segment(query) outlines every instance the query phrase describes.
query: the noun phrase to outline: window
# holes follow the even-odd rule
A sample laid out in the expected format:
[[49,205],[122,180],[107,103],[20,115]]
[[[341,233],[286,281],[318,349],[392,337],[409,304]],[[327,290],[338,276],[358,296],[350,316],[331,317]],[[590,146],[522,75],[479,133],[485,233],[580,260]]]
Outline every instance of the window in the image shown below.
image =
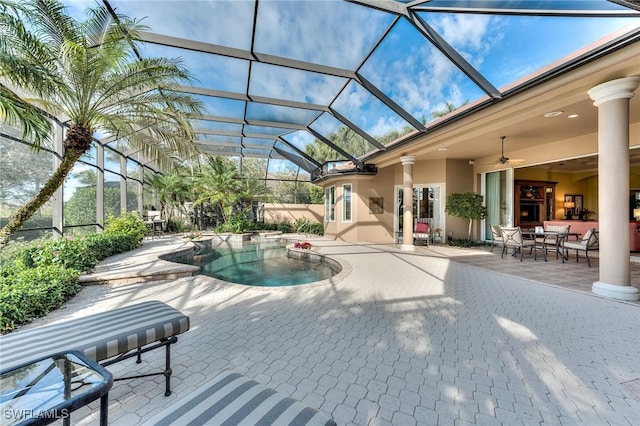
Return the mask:
[[352,218],[352,184],[344,184],[343,187],[343,207],[342,222],[351,222]]
[[335,188],[336,187],[332,186],[325,189],[325,222],[335,222]]

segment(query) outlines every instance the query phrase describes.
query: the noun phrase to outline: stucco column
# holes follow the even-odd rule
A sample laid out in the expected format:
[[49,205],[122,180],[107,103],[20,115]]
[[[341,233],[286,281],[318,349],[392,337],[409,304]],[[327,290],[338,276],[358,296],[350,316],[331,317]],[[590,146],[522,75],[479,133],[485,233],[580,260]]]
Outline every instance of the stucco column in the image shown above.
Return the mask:
[[403,156],[400,157],[403,167],[403,230],[403,236],[401,248],[402,250],[411,251],[415,251],[415,247],[413,244],[413,165],[415,162],[415,156]]
[[600,238],[599,245],[599,281],[593,283],[592,291],[598,295],[624,300],[640,300],[640,291],[630,284],[629,228],[628,208],[629,198],[629,102],[640,83],[640,77],[628,77],[603,83],[590,89],[588,93],[598,110],[598,188],[599,200],[598,209]]

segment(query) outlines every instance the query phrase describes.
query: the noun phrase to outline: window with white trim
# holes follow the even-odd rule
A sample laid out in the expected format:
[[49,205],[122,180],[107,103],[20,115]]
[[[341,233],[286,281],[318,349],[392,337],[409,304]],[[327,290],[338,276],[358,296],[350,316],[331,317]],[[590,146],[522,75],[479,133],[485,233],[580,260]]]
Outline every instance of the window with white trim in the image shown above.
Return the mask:
[[343,206],[342,213],[342,222],[352,222],[352,184],[344,184],[342,188],[342,202]]
[[330,186],[332,187],[325,188],[325,222],[335,222],[335,186]]

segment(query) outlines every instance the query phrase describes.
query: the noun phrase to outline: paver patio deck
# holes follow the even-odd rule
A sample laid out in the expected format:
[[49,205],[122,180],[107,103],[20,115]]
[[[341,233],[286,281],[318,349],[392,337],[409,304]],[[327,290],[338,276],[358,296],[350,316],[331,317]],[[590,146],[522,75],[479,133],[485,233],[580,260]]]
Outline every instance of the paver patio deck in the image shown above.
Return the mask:
[[[418,247],[416,253],[401,252],[396,246],[345,243],[319,239],[312,241],[315,249],[350,265],[351,270],[338,280],[287,288],[266,289],[231,284],[201,276],[126,284],[108,284],[87,287],[64,307],[33,325],[69,318],[152,299],[163,300],[191,317],[191,328],[175,345],[172,356],[174,394],[165,399],[161,377],[115,382],[110,394],[110,424],[133,426],[152,413],[187,394],[223,370],[231,369],[333,416],[339,425],[486,425],[575,424],[598,425],[640,425],[640,305],[598,297],[590,293],[591,283],[597,280],[597,260],[590,269],[585,262],[571,262],[504,259],[485,250],[442,247]],[[157,253],[186,244],[179,240],[164,239],[148,242],[132,255],[110,258],[99,270],[151,269],[171,267],[154,259]],[[73,414],[79,424],[95,424],[99,409],[94,404]],[[131,361],[110,369],[117,375],[120,370],[146,372],[147,362],[137,365]],[[150,352],[143,358],[154,365],[164,362],[161,351]],[[633,285],[640,283],[640,264],[632,263]]]

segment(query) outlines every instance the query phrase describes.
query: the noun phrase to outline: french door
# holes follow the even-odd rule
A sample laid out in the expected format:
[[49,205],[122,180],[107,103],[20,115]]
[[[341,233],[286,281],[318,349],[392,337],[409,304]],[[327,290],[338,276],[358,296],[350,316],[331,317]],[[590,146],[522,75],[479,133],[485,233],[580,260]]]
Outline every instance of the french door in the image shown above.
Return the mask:
[[[441,185],[414,185],[413,190],[413,216],[414,220],[423,219],[428,222],[431,230],[444,228],[444,201],[440,199],[444,192]],[[396,191],[394,227],[397,234],[403,230],[403,189],[402,185],[396,185]]]

